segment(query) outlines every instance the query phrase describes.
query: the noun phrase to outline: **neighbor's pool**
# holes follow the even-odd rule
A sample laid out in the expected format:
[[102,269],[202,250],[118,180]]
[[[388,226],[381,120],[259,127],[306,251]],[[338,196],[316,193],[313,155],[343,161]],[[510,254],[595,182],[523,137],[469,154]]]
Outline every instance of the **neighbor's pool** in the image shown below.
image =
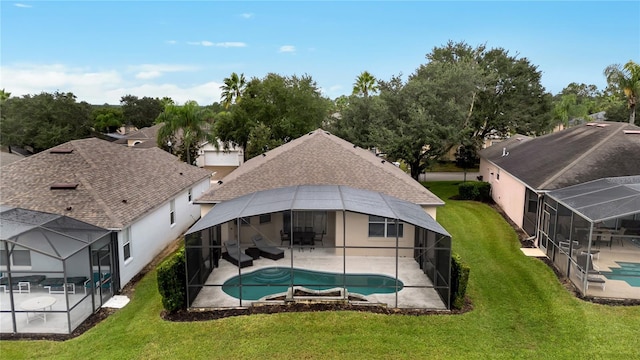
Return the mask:
[[[367,274],[342,274],[283,267],[267,267],[248,273],[242,274],[242,300],[258,300],[269,295],[286,292],[291,284],[291,275],[293,275],[293,285],[316,290],[324,290],[332,288],[341,287],[345,284],[348,291],[364,295],[368,295],[376,293],[394,293],[396,289],[396,279],[385,275]],[[225,281],[222,288],[225,293],[236,298],[240,298],[240,276],[236,276]],[[403,284],[399,279],[397,285],[397,290],[402,290]]]

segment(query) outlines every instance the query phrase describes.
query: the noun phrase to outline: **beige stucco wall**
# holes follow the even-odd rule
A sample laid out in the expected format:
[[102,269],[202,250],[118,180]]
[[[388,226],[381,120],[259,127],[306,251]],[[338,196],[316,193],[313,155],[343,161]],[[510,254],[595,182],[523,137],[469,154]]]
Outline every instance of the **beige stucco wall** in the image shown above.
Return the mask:
[[[369,216],[367,215],[346,212],[343,220],[342,212],[338,212],[335,217],[336,228],[335,237],[335,246],[339,247],[344,245],[345,233],[347,241],[346,246],[354,246],[395,247],[392,249],[374,249],[370,248],[354,249],[350,248],[346,250],[346,256],[395,256],[396,252],[395,248],[396,242],[396,238],[369,237],[368,232]],[[413,246],[414,242],[414,226],[409,224],[404,223],[403,237],[399,238],[399,247]],[[414,250],[410,249],[401,249],[398,256],[405,257],[412,256]],[[336,255],[343,255],[343,249],[336,247]],[[346,223],[346,231],[342,232],[344,220]]]
[[512,221],[521,228],[523,224],[524,204],[526,189],[525,185],[510,174],[502,170],[492,163],[482,158],[480,164],[480,173],[483,177],[483,181],[487,181],[491,184],[492,198],[503,210]]
[[[381,249],[364,248],[360,249],[347,249],[346,253],[350,256],[395,256],[396,238],[368,237],[369,215],[345,212],[344,217],[346,221],[346,232],[343,230],[343,212],[337,212],[329,212],[327,218],[327,233],[323,239],[324,247],[337,247],[335,251],[336,255],[342,255],[345,233],[347,240],[347,246],[366,246],[381,247]],[[280,243],[280,230],[282,229],[283,219],[282,213],[272,213],[271,222],[260,224],[258,216],[251,218],[251,225],[242,225],[240,229],[240,242],[243,247],[252,246],[251,237],[260,233],[270,243],[279,247]],[[399,238],[399,247],[412,247],[414,243],[415,228],[412,224],[403,223],[403,237]],[[230,239],[234,240],[238,239],[238,232],[237,225],[233,221],[222,225],[221,230],[222,240]],[[423,206],[423,209],[435,220],[437,207],[433,206]],[[413,257],[413,249],[401,249],[399,253],[401,257]],[[204,203],[201,207],[201,215],[204,216],[214,205]],[[382,247],[393,247],[390,249],[382,249]]]

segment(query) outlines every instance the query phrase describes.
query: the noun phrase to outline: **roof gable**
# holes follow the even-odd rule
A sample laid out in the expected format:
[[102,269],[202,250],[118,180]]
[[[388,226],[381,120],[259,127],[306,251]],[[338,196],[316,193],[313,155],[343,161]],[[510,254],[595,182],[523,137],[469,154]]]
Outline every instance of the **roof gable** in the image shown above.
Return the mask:
[[[103,228],[118,229],[127,226],[142,215],[165,202],[170,198],[210,176],[208,171],[186,164],[170,154],[158,148],[144,149],[135,149],[94,138],[72,141],[56,147],[74,150],[68,153],[55,153],[44,151],[18,162],[3,166],[0,186],[1,204],[69,216]],[[78,184],[76,189],[52,190],[51,185],[62,184]]]
[[606,177],[640,175],[640,138],[635,134],[626,134],[625,130],[639,130],[637,126],[626,123],[606,122],[597,122],[595,126],[590,123],[517,143],[512,142],[507,144],[503,142],[481,151],[481,156],[522,181],[533,189],[544,190],[556,189]]
[[387,162],[371,153],[325,131],[318,129],[268,152],[250,159],[223,179],[221,184],[214,184],[207,193],[198,199],[198,203],[217,203],[251,193],[276,188],[301,185],[342,185],[386,194],[421,205],[443,205],[442,201],[403,171],[391,163]]

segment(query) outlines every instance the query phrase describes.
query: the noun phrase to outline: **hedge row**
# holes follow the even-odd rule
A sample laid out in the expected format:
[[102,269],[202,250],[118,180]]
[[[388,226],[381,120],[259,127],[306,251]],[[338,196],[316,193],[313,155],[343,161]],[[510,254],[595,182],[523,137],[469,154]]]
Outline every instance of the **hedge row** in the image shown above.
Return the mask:
[[470,267],[462,261],[461,257],[457,254],[453,254],[451,260],[451,306],[456,309],[460,309],[464,306],[464,302],[468,280],[469,279]]
[[183,247],[167,258],[158,266],[157,277],[158,289],[162,299],[162,303],[165,309],[170,312],[174,312],[181,309],[185,309],[187,304],[186,297],[186,285],[185,262],[185,249]]
[[474,182],[465,182],[458,185],[459,197],[460,200],[472,200],[484,202],[491,202],[491,184],[487,182]]

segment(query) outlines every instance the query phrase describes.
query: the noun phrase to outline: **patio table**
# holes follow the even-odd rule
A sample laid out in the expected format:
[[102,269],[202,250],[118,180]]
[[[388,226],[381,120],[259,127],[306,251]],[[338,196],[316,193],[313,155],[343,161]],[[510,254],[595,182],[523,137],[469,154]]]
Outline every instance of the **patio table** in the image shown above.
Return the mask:
[[29,312],[35,313],[33,319],[40,318],[46,323],[46,312],[47,308],[52,311],[52,307],[56,302],[56,298],[49,296],[39,296],[23,301],[20,305],[23,310],[27,311],[27,323],[30,323]]

